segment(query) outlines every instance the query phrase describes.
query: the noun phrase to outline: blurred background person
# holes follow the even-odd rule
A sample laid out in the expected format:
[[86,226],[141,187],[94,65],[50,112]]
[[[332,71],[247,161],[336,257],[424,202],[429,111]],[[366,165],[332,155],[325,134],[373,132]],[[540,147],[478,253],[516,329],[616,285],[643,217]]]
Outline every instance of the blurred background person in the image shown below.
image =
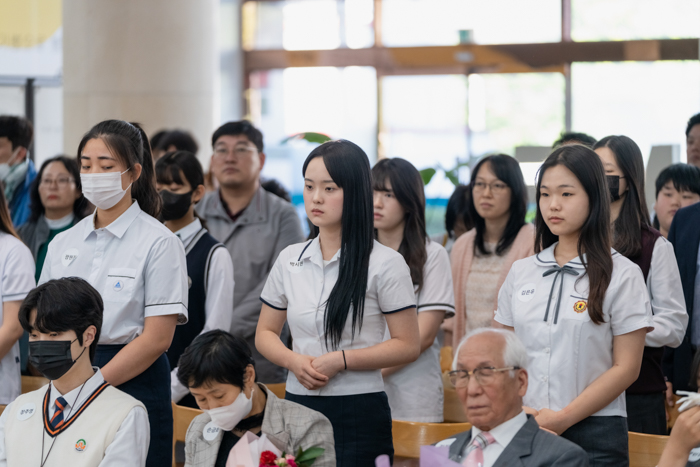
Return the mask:
[[596,143],[596,139],[589,135],[585,133],[575,132],[562,132],[559,138],[553,143],[552,148],[555,149],[562,145],[575,144],[581,144],[590,148],[592,148]]
[[513,262],[534,254],[534,226],[525,223],[527,204],[527,194],[525,182],[518,162],[511,156],[500,154],[483,158],[473,170],[470,185],[472,193],[469,208],[469,213],[475,227],[457,240],[452,251],[451,258],[455,303],[455,317],[453,321],[452,344],[455,349],[467,332],[480,327],[490,327],[497,306],[498,292]]
[[686,147],[687,163],[700,168],[700,113],[699,113],[692,116],[689,120],[686,127]]
[[665,168],[658,176],[656,180],[656,201],[653,208],[656,215],[653,221],[653,227],[660,231],[663,236],[667,238],[674,215],[680,209],[696,203],[700,201],[700,168],[690,164],[678,163]]
[[179,151],[187,151],[195,155],[197,154],[198,149],[198,145],[193,136],[187,131],[176,129],[165,132],[159,139],[157,145],[153,142],[151,147],[155,147],[154,158],[156,161],[163,155],[168,152]]
[[32,123],[23,117],[5,115],[0,117],[0,178],[4,186],[5,197],[9,206],[12,222],[15,227],[21,226],[29,218],[30,208],[30,187],[36,176],[36,170],[33,162],[28,156],[31,147],[34,131]]
[[166,152],[158,148],[158,146],[163,137],[170,131],[166,129],[162,129],[153,134],[150,138],[150,142],[152,150],[154,161],[158,159]]
[[474,225],[469,214],[469,206],[471,194],[471,190],[470,185],[465,185],[459,184],[455,189],[448,201],[445,214],[445,232],[430,236],[431,240],[436,241],[445,248],[448,254],[450,254],[455,241],[462,235],[473,228]]

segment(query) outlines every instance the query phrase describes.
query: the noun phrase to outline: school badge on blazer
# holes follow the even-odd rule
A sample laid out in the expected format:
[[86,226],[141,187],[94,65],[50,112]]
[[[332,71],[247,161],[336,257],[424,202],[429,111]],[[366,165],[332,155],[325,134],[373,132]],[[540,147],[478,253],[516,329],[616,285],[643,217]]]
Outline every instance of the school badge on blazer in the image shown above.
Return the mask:
[[583,300],[579,300],[574,304],[573,308],[576,313],[582,313],[587,310],[587,302]]
[[84,439],[80,439],[76,442],[75,447],[76,451],[81,452],[85,451],[87,447],[87,444],[85,440]]

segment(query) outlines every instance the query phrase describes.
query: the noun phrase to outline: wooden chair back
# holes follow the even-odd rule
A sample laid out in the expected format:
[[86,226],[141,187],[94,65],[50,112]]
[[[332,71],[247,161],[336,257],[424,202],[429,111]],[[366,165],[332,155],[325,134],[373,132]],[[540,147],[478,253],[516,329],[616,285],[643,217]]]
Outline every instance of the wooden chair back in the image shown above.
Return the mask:
[[666,408],[668,415],[667,427],[669,430],[674,426],[675,422],[678,417],[679,413],[678,409],[680,405],[675,403],[680,399],[680,396],[674,394],[674,403],[673,407],[666,406]]
[[449,423],[463,423],[468,422],[463,406],[458,397],[456,390],[452,385],[449,379],[447,372],[443,372],[443,393],[444,397],[443,406],[443,414],[444,422]]
[[452,370],[453,356],[453,350],[451,346],[446,346],[441,348],[440,353],[440,358],[441,372],[446,372]]
[[1,416],[7,406],[5,405],[0,405],[0,414]]
[[629,451],[630,467],[653,467],[657,465],[659,461],[664,448],[668,440],[668,436],[651,435],[633,432],[629,432]]
[[392,427],[393,441],[395,456],[407,458],[420,458],[420,446],[429,445],[433,444],[457,434],[471,429],[471,424],[467,423],[423,423],[392,420]]
[[173,416],[173,428],[172,459],[172,466],[176,467],[175,456],[175,446],[178,441],[185,443],[186,438],[186,434],[189,426],[193,419],[202,413],[201,410],[180,406],[172,402]]
[[49,380],[43,377],[39,376],[21,376],[21,390],[22,394],[34,391],[48,384],[49,384]]
[[285,397],[286,387],[286,383],[273,383],[269,384],[265,384],[265,388],[266,386],[270,391],[271,392],[279,398],[282,399],[286,398]]

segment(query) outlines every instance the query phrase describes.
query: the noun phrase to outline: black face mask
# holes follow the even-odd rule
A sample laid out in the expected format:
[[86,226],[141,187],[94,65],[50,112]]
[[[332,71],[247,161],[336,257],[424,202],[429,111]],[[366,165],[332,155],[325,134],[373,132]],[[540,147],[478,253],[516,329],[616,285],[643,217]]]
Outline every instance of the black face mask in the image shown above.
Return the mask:
[[29,362],[45,377],[50,380],[57,380],[67,373],[78,359],[84,354],[85,347],[79,356],[73,361],[71,353],[71,345],[75,341],[29,341]]
[[192,203],[192,197],[193,191],[182,194],[176,194],[166,190],[161,190],[160,195],[163,202],[161,212],[161,216],[164,221],[168,221],[182,218],[186,215]]
[[620,180],[621,176],[617,175],[606,175],[606,178],[608,187],[612,202],[614,202],[622,198],[619,192]]

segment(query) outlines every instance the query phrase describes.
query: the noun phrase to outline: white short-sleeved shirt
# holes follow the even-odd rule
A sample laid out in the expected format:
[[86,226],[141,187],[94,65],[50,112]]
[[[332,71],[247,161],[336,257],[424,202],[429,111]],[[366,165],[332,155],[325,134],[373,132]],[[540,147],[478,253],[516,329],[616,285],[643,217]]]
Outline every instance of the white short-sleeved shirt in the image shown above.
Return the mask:
[[[418,422],[443,422],[443,387],[440,363],[440,347],[437,336],[431,347],[422,352],[417,360],[385,378],[384,383],[390,406],[393,419]],[[444,247],[433,240],[426,243],[427,259],[423,269],[423,287],[415,295],[418,312],[433,310],[444,311],[447,317],[454,316],[454,291],[449,257]],[[390,338],[387,330],[385,340]]]
[[[0,294],[3,303],[23,300],[26,296],[36,285],[34,280],[35,266],[31,252],[20,240],[9,234],[0,231]],[[0,404],[7,405],[20,395],[21,391],[19,342],[15,342],[7,353],[0,361]],[[2,307],[0,309],[0,325],[4,317]]]
[[99,344],[127,344],[143,332],[144,319],[151,316],[178,315],[179,324],[187,322],[188,285],[185,252],[181,241],[161,223],[140,209],[138,202],[134,201],[132,205],[116,220],[104,228],[94,229],[94,214],[87,217],[70,229],[57,235],[50,244],[40,279],[40,284],[52,279],[73,276],[85,279],[101,294],[104,304],[103,322]]
[[[523,403],[537,410],[547,408],[558,412],[569,404],[587,387],[613,365],[613,337],[642,329],[653,330],[653,324],[649,298],[641,271],[637,265],[613,250],[613,266],[612,277],[603,301],[604,323],[595,324],[591,321],[587,308],[589,285],[580,257],[566,264],[578,272],[578,276],[561,273],[552,289],[556,274],[544,275],[548,270],[559,267],[553,254],[556,243],[538,254],[515,262],[512,267],[499,293],[498,306],[495,318],[499,323],[513,327],[527,349],[529,358],[529,386]],[[623,392],[609,405],[593,415],[598,416],[626,416],[625,396]],[[557,321],[555,325],[556,305],[561,301]],[[551,303],[548,318],[544,320],[548,302]],[[564,282],[560,301],[559,292],[561,278]]]
[[[270,307],[280,310],[287,310],[287,319],[293,340],[293,351],[300,354],[318,357],[332,351],[326,346],[324,320],[327,301],[338,278],[340,252],[336,253],[325,267],[318,237],[311,241],[289,246],[280,253],[269,275],[261,295],[261,300]],[[374,240],[368,268],[368,280],[362,326],[357,328],[352,337],[352,309],[348,316],[338,349],[345,350],[367,348],[383,342],[386,326],[384,315],[415,307],[415,297],[409,269],[402,255]],[[316,390],[309,390],[300,384],[292,372],[288,373],[286,390],[292,394],[329,396],[363,394],[384,391],[384,385],[380,370],[342,371],[332,378],[326,386]]]
[[653,316],[654,330],[646,335],[646,345],[652,347],[660,347],[667,346],[675,348],[679,346],[684,338],[689,319],[686,307],[679,270],[672,244],[661,235],[655,242],[647,280],[647,287],[650,297]]

